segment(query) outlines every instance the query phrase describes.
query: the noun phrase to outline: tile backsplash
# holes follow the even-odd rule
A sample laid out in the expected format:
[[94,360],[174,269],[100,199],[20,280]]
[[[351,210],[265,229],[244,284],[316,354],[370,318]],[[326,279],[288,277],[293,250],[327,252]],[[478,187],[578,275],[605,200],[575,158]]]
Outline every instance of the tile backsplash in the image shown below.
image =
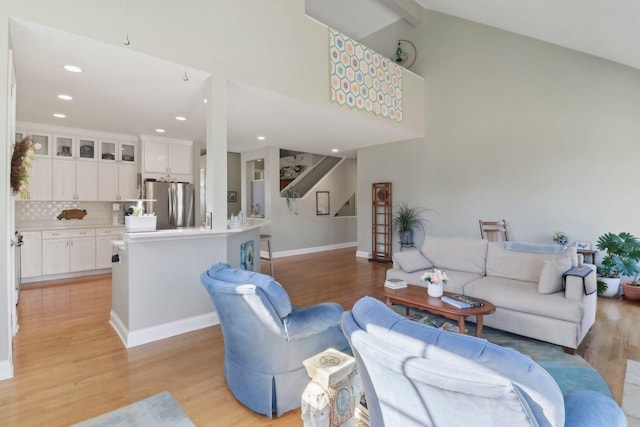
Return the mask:
[[[48,227],[83,226],[112,225],[112,202],[49,201],[16,201],[15,205],[16,225],[17,229]],[[74,219],[68,220],[58,220],[57,217],[62,211],[68,209],[82,209],[87,211],[87,215],[81,220]],[[120,206],[119,219],[123,223],[123,215],[124,209],[132,203],[122,203]]]

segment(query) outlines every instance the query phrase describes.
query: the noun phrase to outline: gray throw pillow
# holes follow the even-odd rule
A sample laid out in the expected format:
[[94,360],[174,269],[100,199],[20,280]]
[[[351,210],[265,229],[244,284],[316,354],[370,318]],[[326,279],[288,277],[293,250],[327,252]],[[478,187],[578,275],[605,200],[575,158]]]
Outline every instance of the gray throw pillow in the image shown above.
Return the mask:
[[412,250],[408,250],[400,252],[394,254],[394,257],[397,262],[402,270],[408,273],[417,272],[415,271],[425,270],[433,267],[432,263],[426,258],[416,249]]
[[538,292],[542,294],[550,294],[563,290],[563,274],[567,271],[572,268],[572,262],[571,258],[567,256],[548,260],[544,262],[544,265],[541,271],[538,286]]

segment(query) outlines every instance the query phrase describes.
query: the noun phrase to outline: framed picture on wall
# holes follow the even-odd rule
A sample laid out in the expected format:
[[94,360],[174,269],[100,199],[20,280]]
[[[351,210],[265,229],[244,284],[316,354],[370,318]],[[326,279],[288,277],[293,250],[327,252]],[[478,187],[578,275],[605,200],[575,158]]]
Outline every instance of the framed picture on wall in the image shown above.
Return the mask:
[[576,248],[579,250],[591,250],[591,243],[588,241],[576,241]]
[[235,191],[228,191],[227,194],[227,201],[230,202],[237,202],[237,192]]
[[329,191],[316,191],[316,215],[329,215],[330,211],[330,195]]

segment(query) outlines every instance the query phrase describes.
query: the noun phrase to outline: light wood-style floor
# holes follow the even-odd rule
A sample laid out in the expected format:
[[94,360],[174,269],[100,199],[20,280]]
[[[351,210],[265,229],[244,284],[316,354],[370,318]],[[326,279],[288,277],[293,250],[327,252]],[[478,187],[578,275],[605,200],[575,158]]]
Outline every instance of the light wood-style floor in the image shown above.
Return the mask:
[[[219,325],[132,349],[127,351],[108,323],[111,300],[111,280],[109,274],[59,282],[25,286],[20,297],[19,312],[20,330],[14,341],[15,378],[0,382],[0,426],[66,426],[134,402],[164,390],[170,391],[197,426],[301,426],[300,411],[294,411],[272,420],[254,413],[236,401],[226,386],[223,374],[223,340]],[[374,263],[355,257],[355,249],[343,249],[324,253],[275,259],[275,277],[287,290],[293,303],[303,307],[324,301],[336,301],[349,310],[355,301],[365,295],[378,296],[388,264]],[[621,401],[626,359],[640,360],[640,303],[600,298],[597,322],[578,351],[605,377],[617,401]],[[268,273],[268,267],[264,264],[262,272]]]

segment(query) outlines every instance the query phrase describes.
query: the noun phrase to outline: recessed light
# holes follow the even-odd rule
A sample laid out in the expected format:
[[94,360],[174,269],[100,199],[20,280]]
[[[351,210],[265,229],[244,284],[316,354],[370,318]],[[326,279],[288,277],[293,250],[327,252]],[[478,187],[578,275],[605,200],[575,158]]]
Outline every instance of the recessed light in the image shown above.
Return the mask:
[[59,94],[57,97],[62,100],[72,100],[73,98],[72,96],[64,94]]
[[335,153],[339,152],[339,149],[333,148],[335,149],[330,150]]
[[57,118],[66,118],[66,115],[64,114],[58,113],[54,113],[53,116]]
[[78,73],[83,72],[83,69],[77,66],[73,65],[65,65],[63,68],[68,71],[71,72]]
[[154,132],[160,133],[164,133],[166,132],[165,129],[158,128],[154,130],[156,131]]
[[265,136],[258,136],[257,139],[262,141],[263,140],[267,139],[266,138]]
[[182,116],[176,116],[176,118],[175,116],[176,120],[181,121],[186,121],[186,117]]
[[203,99],[204,104],[205,103],[208,103],[208,100],[207,99]]

